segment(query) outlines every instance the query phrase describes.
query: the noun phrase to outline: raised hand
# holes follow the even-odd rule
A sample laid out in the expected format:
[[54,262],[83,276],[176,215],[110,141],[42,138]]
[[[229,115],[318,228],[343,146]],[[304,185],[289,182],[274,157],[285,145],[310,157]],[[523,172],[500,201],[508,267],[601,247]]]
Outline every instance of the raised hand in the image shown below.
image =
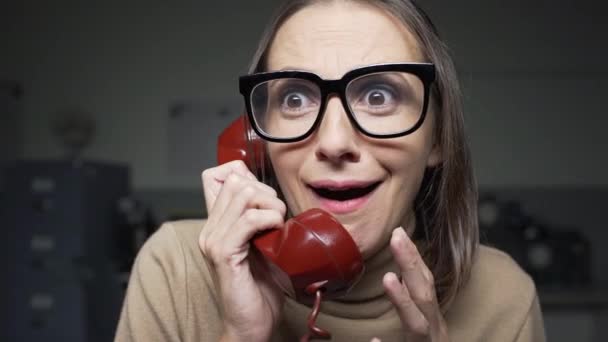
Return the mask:
[[212,264],[218,276],[223,310],[224,330],[223,341],[268,341],[279,318],[283,296],[281,291],[271,280],[265,265],[250,247],[250,241],[256,233],[269,229],[283,227],[286,205],[278,198],[275,190],[257,180],[242,161],[234,161],[204,171],[202,176],[208,219],[199,236],[199,246],[203,254]]
[[391,250],[396,261],[400,268],[400,276],[391,272],[387,273],[382,280],[386,293],[397,310],[401,320],[407,342],[443,342],[448,341],[447,325],[441,312],[437,299],[434,284],[434,277],[424,262],[415,245],[402,228],[398,228],[393,231],[390,244]]

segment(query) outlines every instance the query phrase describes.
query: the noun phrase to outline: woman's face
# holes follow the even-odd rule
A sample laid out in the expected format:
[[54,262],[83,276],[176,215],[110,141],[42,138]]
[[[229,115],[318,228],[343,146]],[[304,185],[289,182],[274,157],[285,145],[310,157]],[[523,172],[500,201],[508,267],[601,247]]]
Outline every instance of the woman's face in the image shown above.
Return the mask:
[[[338,97],[333,95],[329,98],[323,119],[315,133],[303,141],[294,143],[268,143],[269,155],[288,206],[294,215],[314,207],[322,208],[334,215],[347,228],[365,258],[372,255],[388,242],[392,229],[402,226],[410,233],[414,227],[413,203],[419,189],[425,168],[440,162],[439,148],[434,143],[433,128],[434,124],[433,105],[429,109],[424,124],[413,133],[400,138],[376,139],[365,136],[352,125]],[[350,2],[336,2],[328,4],[313,5],[300,10],[283,24],[277,33],[268,53],[268,71],[285,69],[310,71],[326,79],[337,79],[351,69],[372,64],[396,62],[424,62],[415,37],[396,19],[375,7]],[[345,191],[346,195],[338,200],[330,191]],[[379,184],[372,189],[355,191],[371,184]]]

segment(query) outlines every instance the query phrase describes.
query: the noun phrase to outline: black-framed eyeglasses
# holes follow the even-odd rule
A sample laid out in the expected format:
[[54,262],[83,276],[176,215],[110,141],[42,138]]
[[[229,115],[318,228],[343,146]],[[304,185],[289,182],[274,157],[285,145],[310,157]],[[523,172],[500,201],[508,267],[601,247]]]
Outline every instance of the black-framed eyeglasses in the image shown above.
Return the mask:
[[428,108],[430,87],[435,78],[435,66],[430,63],[394,63],[367,66],[351,70],[338,80],[324,80],[314,73],[301,71],[286,71],[268,72],[242,76],[239,79],[240,92],[244,97],[249,118],[256,133],[266,140],[274,142],[295,142],[309,137],[322,120],[330,93],[337,94],[350,120],[357,129],[366,135],[375,138],[394,138],[412,133],[422,125]]

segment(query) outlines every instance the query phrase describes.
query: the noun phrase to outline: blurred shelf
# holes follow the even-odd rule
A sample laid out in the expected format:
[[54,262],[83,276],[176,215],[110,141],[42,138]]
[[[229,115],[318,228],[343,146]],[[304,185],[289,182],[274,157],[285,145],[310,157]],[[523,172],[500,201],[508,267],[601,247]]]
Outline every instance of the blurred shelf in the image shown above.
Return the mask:
[[572,310],[599,311],[608,310],[608,289],[605,287],[597,287],[595,288],[559,289],[549,288],[539,288],[539,298],[543,310]]

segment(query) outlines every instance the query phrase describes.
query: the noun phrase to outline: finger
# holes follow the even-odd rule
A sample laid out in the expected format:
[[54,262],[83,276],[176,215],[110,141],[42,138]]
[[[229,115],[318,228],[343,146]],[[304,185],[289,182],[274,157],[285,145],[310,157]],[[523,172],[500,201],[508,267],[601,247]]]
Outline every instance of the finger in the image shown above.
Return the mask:
[[216,215],[223,215],[224,212],[229,204],[233,201],[233,197],[244,189],[247,188],[251,188],[255,189],[255,193],[266,194],[275,197],[277,196],[277,192],[271,187],[260,182],[251,180],[235,173],[230,173],[221,185],[221,189],[210,210],[209,215],[215,214]]
[[256,180],[255,176],[249,170],[243,161],[237,160],[204,170],[201,175],[205,199],[207,206],[208,212],[210,211],[216,198],[220,191],[222,184],[231,173],[235,173],[251,180]]
[[256,233],[269,229],[281,227],[283,224],[283,216],[275,210],[267,209],[249,209],[232,224],[227,224],[224,222],[220,222],[217,229],[210,232],[201,239],[201,248],[205,254],[213,260],[220,269],[234,269],[234,266],[240,265],[248,256],[249,242]]
[[208,214],[214,206],[215,201],[221,190],[226,179],[232,174],[236,174],[253,181],[256,180],[255,176],[250,172],[242,161],[234,161],[212,168],[203,171],[201,176],[207,210]]
[[278,211],[270,209],[253,209],[247,209],[243,215],[239,219],[235,225],[235,229],[230,230],[224,237],[224,240],[235,245],[239,245],[247,243],[259,232],[271,229],[284,227],[284,218]]
[[381,340],[379,338],[375,337],[369,342],[381,342]]
[[400,269],[403,283],[407,289],[412,299],[427,318],[432,318],[436,315],[438,308],[432,274],[424,262],[416,246],[407,235],[402,228],[398,228],[393,231],[390,244],[393,255]]
[[286,211],[286,207],[285,203],[275,196],[267,193],[260,192],[259,189],[252,184],[248,184],[240,189],[231,199],[222,215],[222,222],[216,230],[217,234],[224,235],[233,233],[233,226],[245,213],[249,209],[265,209],[275,211],[282,219],[285,215]]
[[395,273],[389,272],[384,275],[382,280],[384,289],[390,300],[396,308],[404,328],[408,334],[420,335],[422,336],[428,334],[429,330],[429,324],[425,317],[411,297],[407,287],[402,284]]
[[222,164],[216,167],[217,171],[217,176],[221,178],[223,175],[223,179],[231,173],[236,173],[243,176],[251,179],[252,180],[256,180],[255,176],[249,169],[245,163],[241,160],[235,160],[230,162]]

